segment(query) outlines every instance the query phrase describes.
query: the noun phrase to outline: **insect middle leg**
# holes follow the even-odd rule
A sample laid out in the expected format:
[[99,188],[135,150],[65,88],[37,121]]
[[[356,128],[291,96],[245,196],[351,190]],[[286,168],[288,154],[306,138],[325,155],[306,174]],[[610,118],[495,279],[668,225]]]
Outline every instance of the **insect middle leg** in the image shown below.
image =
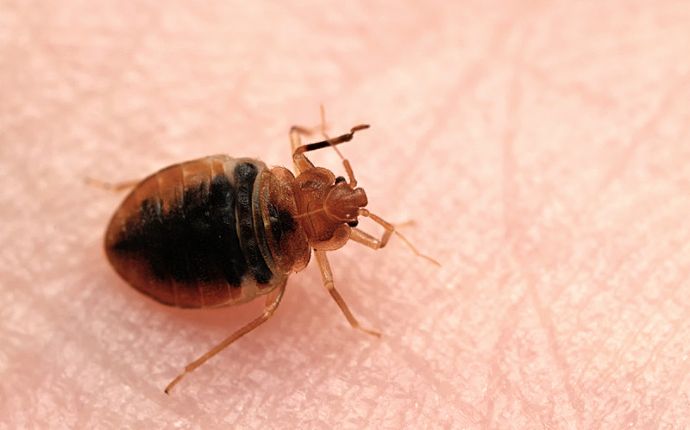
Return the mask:
[[345,316],[348,321],[353,328],[360,330],[366,333],[378,337],[382,336],[379,332],[362,327],[352,313],[344,300],[335,287],[331,268],[326,255],[325,251],[314,250],[315,255],[320,268],[324,285]]
[[186,375],[202,365],[208,360],[237,340],[246,334],[258,327],[269,319],[274,313],[283,297],[285,289],[284,283],[278,290],[266,298],[266,304],[263,313],[258,317],[233,333],[210,350],[186,366],[183,372],[174,378],[167,386],[164,391],[168,395],[170,390]]

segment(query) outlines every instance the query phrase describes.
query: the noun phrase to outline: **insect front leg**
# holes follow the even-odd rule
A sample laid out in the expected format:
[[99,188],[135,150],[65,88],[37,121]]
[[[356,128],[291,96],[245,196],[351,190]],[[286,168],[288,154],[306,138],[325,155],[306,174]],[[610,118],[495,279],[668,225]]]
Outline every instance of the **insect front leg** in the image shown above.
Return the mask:
[[208,360],[237,340],[246,334],[258,327],[269,319],[274,313],[283,297],[285,289],[285,282],[277,291],[267,297],[265,307],[263,313],[258,317],[233,333],[217,345],[197,359],[187,365],[182,373],[175,377],[167,386],[164,391],[167,395],[170,391],[186,375],[202,365]]
[[383,248],[387,243],[389,239],[392,232],[388,230],[384,231],[384,236],[380,239],[373,236],[357,228],[353,228],[350,235],[350,239],[356,242],[373,249],[376,250]]
[[[295,168],[300,172],[314,166],[304,154],[307,152],[329,147],[332,147],[337,150],[335,146],[352,140],[355,132],[369,128],[369,125],[361,124],[351,128],[350,132],[342,135],[319,142],[302,145],[298,144],[302,141],[299,140],[300,130],[293,128],[291,131],[291,141],[299,146],[293,149],[293,160],[295,164]],[[343,161],[343,164],[349,177],[349,182],[352,187],[356,186],[356,181],[351,167],[349,161],[338,152]]]
[[374,336],[378,337],[382,336],[379,332],[362,327],[352,313],[344,300],[335,287],[331,268],[326,255],[326,251],[313,250],[320,268],[324,286],[328,291],[352,327]]
[[298,126],[292,126],[290,130],[290,138],[292,150],[293,158],[293,163],[296,175],[310,168],[314,167],[313,163],[305,156],[301,154],[299,157],[295,155],[298,148],[302,146],[301,140],[301,136],[308,136],[309,134],[308,129]]
[[[320,105],[320,126],[311,128],[297,125],[292,126],[290,130],[291,152],[294,155],[298,147],[302,146],[301,139],[302,136],[307,137],[313,135],[317,127],[324,139],[329,139],[327,132],[327,126],[325,116],[325,110],[323,105]],[[295,160],[294,165],[296,173],[306,170],[310,167],[314,167],[312,163],[304,155],[299,162]]]
[[320,114],[321,118],[320,131],[325,140],[320,142],[303,145],[301,142],[301,136],[311,136],[315,129],[299,126],[292,126],[290,130],[290,137],[294,167],[297,174],[315,166],[303,153],[328,147],[332,147],[342,160],[345,169],[349,179],[348,183],[353,189],[357,184],[353,170],[348,160],[341,154],[336,145],[352,140],[354,133],[361,130],[369,128],[369,125],[361,124],[351,128],[350,132],[333,138],[329,137],[326,131],[327,127],[325,117],[325,111],[323,105],[320,106]]
[[377,238],[357,228],[351,229],[350,239],[375,250],[385,247],[394,232],[416,255],[425,259],[437,266],[441,266],[439,262],[432,258],[419,252],[415,246],[403,235],[398,231],[396,229],[394,225],[386,221],[380,217],[363,208],[359,210],[359,215],[368,217],[385,229],[380,239]]

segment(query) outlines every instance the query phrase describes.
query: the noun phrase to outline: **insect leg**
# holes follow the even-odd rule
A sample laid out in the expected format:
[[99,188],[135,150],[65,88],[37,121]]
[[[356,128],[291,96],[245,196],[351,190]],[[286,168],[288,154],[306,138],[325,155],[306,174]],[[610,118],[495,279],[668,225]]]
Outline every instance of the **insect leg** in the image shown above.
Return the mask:
[[395,233],[416,255],[425,259],[437,266],[441,266],[439,262],[432,258],[419,252],[415,246],[403,235],[398,231],[396,229],[394,225],[386,221],[365,209],[360,209],[359,215],[368,217],[383,227],[384,231],[380,239],[378,239],[371,235],[357,228],[351,229],[350,239],[356,242],[376,250],[380,249],[386,246],[393,233]]
[[299,126],[292,126],[290,130],[290,138],[293,156],[293,160],[295,172],[297,174],[315,166],[304,156],[299,157],[294,156],[296,149],[302,146],[301,141],[301,136],[306,136],[310,134],[309,130]]
[[[292,152],[294,155],[295,150],[302,145],[301,140],[302,136],[307,137],[313,135],[317,127],[310,128],[302,126],[295,125],[290,128],[290,137]],[[325,110],[322,103],[320,106],[320,124],[318,127],[324,139],[329,139],[326,130],[327,130],[327,126],[325,118]],[[295,160],[294,166],[297,173],[310,167],[314,167],[312,163],[305,157],[303,157],[299,164]]]
[[357,228],[351,229],[350,239],[354,241],[376,250],[380,249],[386,246],[391,236],[395,232],[395,228],[391,223],[381,220],[386,224],[378,223],[384,227],[384,231],[380,239],[373,236]]
[[352,327],[374,336],[378,337],[382,336],[379,332],[362,327],[349,309],[345,301],[335,288],[331,268],[326,255],[325,251],[314,250],[314,252],[318,262],[324,285],[341,310]]
[[337,150],[336,145],[351,141],[355,132],[369,128],[369,125],[361,124],[351,128],[350,132],[342,135],[319,142],[312,143],[304,145],[300,145],[293,149],[293,160],[296,166],[301,168],[302,164],[308,167],[313,167],[313,165],[306,157],[303,153],[315,150],[330,147],[334,148],[341,158],[342,158],[344,166],[349,178],[349,183],[352,187],[356,186],[356,182],[353,171],[348,160],[343,157],[341,153]]
[[138,184],[141,180],[134,180],[118,182],[114,183],[103,181],[93,178],[89,177],[85,177],[84,180],[86,184],[92,186],[104,189],[110,191],[117,192],[125,190],[133,187]]
[[185,367],[184,371],[174,378],[167,386],[164,391],[168,395],[170,390],[186,375],[202,365],[208,360],[234,342],[246,334],[250,332],[268,320],[273,315],[279,304],[283,296],[285,289],[285,283],[274,293],[268,296],[266,300],[266,304],[262,315],[258,317],[233,333],[217,345],[194,361],[190,363]]

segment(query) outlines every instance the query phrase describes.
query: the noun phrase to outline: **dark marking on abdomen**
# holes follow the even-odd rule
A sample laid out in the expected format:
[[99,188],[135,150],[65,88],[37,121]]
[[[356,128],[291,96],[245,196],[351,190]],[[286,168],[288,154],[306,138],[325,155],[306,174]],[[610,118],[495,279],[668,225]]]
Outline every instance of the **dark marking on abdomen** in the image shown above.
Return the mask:
[[256,165],[246,162],[238,164],[235,168],[234,173],[235,182],[237,186],[237,214],[239,221],[239,227],[238,231],[241,240],[244,245],[244,253],[248,264],[248,268],[258,284],[268,284],[272,278],[272,274],[261,254],[254,229],[253,210],[252,208],[253,204],[252,197],[254,185],[258,172]]
[[217,174],[210,183],[204,182],[186,189],[180,202],[174,202],[167,212],[161,214],[160,208],[162,204],[158,196],[151,196],[141,203],[139,216],[131,219],[122,235],[112,246],[113,252],[137,261],[146,262],[149,266],[151,274],[161,281],[171,280],[178,284],[188,284],[190,288],[199,285],[226,282],[237,289],[248,269],[237,234],[235,213],[237,193],[225,174]]
[[270,228],[275,241],[280,243],[285,235],[294,231],[296,227],[296,224],[292,216],[289,211],[276,207],[273,203],[269,203],[268,207]]

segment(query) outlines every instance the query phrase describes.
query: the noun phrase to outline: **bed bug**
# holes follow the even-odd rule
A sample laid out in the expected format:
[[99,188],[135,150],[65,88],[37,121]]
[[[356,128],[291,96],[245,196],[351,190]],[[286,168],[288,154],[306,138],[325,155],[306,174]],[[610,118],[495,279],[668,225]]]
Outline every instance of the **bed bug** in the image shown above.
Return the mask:
[[[358,125],[339,137],[327,138],[322,110],[322,130],[325,140],[308,144],[301,144],[301,137],[310,134],[310,129],[294,126],[289,130],[295,174],[283,167],[268,167],[257,159],[214,155],[169,166],[138,182],[113,215],[105,236],[106,254],[115,271],[134,288],[163,304],[183,308],[211,308],[239,304],[264,295],[266,300],[262,314],[238,330],[187,366],[165,389],[166,394],[187,374],[232,343],[269,319],[274,313],[283,297],[288,276],[305,268],[313,252],[319,267],[324,285],[352,327],[377,337],[381,334],[360,325],[335,287],[327,252],[337,250],[351,240],[374,249],[384,248],[394,232],[418,255],[438,263],[420,253],[388,222],[366,209],[368,202],[365,191],[358,186],[351,165],[335,147],[351,140],[356,132],[366,129],[369,125]],[[337,177],[329,170],[314,165],[306,156],[306,152],[333,147],[341,158],[347,177]],[[377,238],[357,228],[359,217],[368,217],[384,229],[381,237]],[[101,184],[115,190],[132,186],[132,182],[115,185]]]

